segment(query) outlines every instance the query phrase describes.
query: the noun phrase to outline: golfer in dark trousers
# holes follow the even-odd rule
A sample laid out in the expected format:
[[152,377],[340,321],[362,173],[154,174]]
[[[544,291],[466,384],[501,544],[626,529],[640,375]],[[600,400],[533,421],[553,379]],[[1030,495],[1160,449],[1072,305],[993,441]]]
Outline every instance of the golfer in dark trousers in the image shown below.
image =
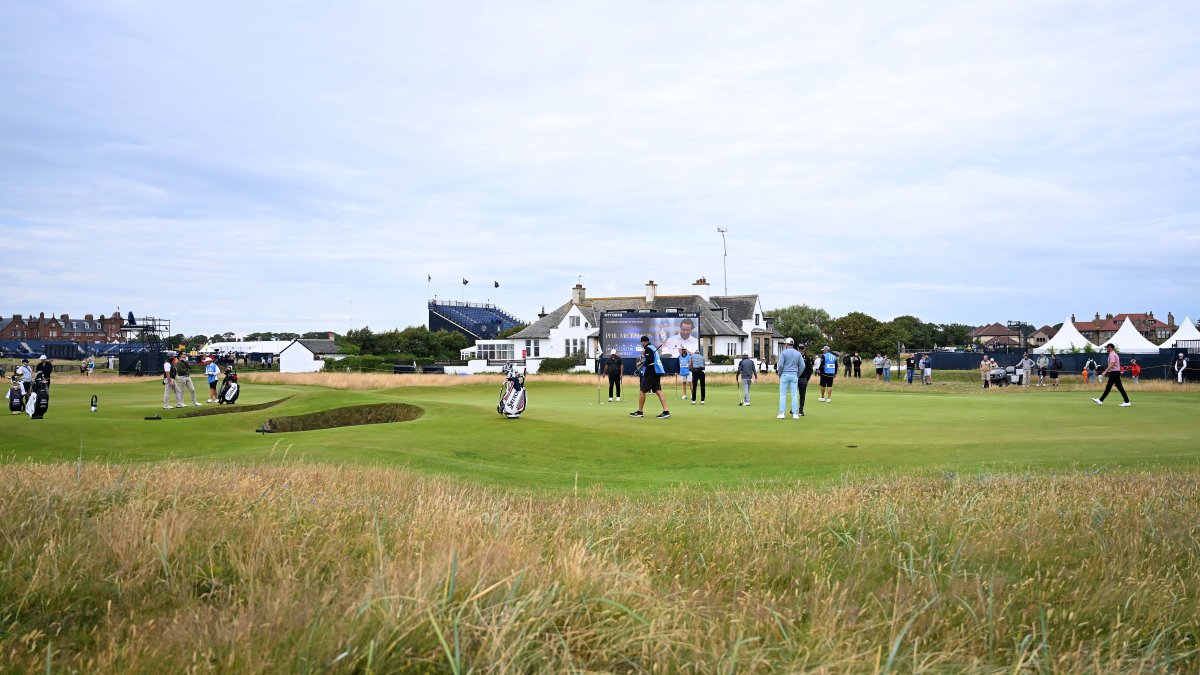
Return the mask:
[[706,361],[701,350],[698,349],[690,354],[692,379],[691,404],[696,404],[696,390],[699,389],[700,393],[700,404],[703,405],[706,397],[706,384],[705,373]]
[[1091,399],[1099,405],[1102,405],[1104,400],[1108,395],[1113,387],[1115,386],[1121,395],[1124,401],[1119,407],[1130,407],[1131,403],[1122,385],[1120,360],[1113,344],[1109,343],[1106,347],[1108,354],[1107,363],[1104,372],[1107,377],[1107,381],[1105,389],[1102,395],[1098,398]]
[[804,411],[807,386],[814,370],[814,359],[808,357],[805,344],[799,344],[798,350],[803,358],[804,367],[799,374],[798,381],[798,401],[799,415],[804,416],[806,411]]
[[616,401],[621,401],[621,383],[623,375],[623,361],[617,354],[616,349],[612,349],[608,358],[604,363],[604,371],[608,378],[609,387],[608,394],[608,402],[614,401],[614,388],[615,390]]

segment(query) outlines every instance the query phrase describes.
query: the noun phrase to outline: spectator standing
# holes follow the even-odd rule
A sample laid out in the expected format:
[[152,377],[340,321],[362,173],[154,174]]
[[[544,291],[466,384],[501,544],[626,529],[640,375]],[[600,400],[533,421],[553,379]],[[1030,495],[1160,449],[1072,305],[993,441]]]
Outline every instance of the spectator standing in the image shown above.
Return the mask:
[[806,344],[799,344],[797,349],[801,357],[801,369],[798,375],[797,387],[798,395],[798,413],[802,418],[805,414],[805,410],[806,390],[814,370],[815,360],[806,355]]
[[922,363],[923,383],[926,385],[932,385],[932,358],[931,354],[925,354],[922,359]]
[[1138,384],[1141,372],[1141,366],[1137,363],[1136,359],[1130,359],[1129,371],[1134,385]]
[[213,403],[217,403],[217,390],[219,374],[219,367],[215,364],[212,356],[206,356],[203,361],[205,365],[205,374],[210,391],[210,398],[205,402]]
[[1104,400],[1110,392],[1114,385],[1123,397],[1123,402],[1119,407],[1130,407],[1131,403],[1126,393],[1121,381],[1121,371],[1120,360],[1113,344],[1110,343],[1105,346],[1108,352],[1108,356],[1104,372],[1107,378],[1105,389],[1099,398],[1093,398],[1092,400],[1099,405],[1103,405]]
[[785,419],[789,393],[791,397],[791,412],[794,419],[799,419],[798,402],[798,377],[802,369],[803,357],[793,348],[794,340],[790,337],[785,340],[784,347],[777,360],[776,367],[780,379],[779,400],[779,411],[776,419]]
[[1045,354],[1041,354],[1036,361],[1036,365],[1038,370],[1038,381],[1037,386],[1042,387],[1046,386],[1045,382],[1048,370],[1049,363],[1049,359]]
[[749,406],[751,385],[757,378],[757,372],[753,362],[746,352],[742,357],[738,364],[735,376],[740,382],[741,388],[741,398],[738,406]]
[[1094,359],[1089,358],[1085,364],[1085,383],[1092,383],[1096,382],[1096,376],[1097,364]]
[[621,384],[623,376],[623,370],[624,362],[617,354],[616,349],[611,349],[608,359],[604,363],[604,373],[607,375],[609,384],[608,397],[609,402],[614,402],[614,388],[617,402],[621,401]]
[[1063,363],[1056,353],[1053,357],[1050,364],[1050,377],[1052,386],[1057,387],[1059,375],[1063,367]]
[[678,357],[679,381],[682,383],[683,393],[680,400],[686,400],[689,398],[688,393],[691,382],[690,355],[686,347],[680,346],[678,349],[679,356]]
[[86,375],[90,377],[90,375],[94,373],[95,366],[94,357],[88,357],[86,367],[87,367],[87,371]]
[[706,365],[706,360],[701,350],[697,349],[691,353],[692,387],[692,395],[691,402],[693,405],[697,403],[696,391],[699,387],[700,395],[699,404],[704,405],[706,397],[706,377],[705,373]]
[[658,351],[651,343],[650,336],[644,335],[640,339],[643,349],[643,353],[639,369],[641,379],[638,409],[630,414],[631,417],[644,417],[644,406],[647,393],[655,393],[659,400],[663,411],[655,417],[668,420],[671,416],[661,388],[661,376],[665,371]]
[[193,406],[200,406],[196,394],[196,390],[190,376],[190,364],[187,359],[186,355],[182,355],[176,359],[176,381],[182,397],[185,392],[190,392]]
[[979,368],[982,382],[982,388],[985,389],[989,388],[990,384],[990,377],[991,365],[989,359],[985,356],[981,361]]
[[891,372],[893,364],[889,356],[884,356],[883,367],[883,379],[885,383],[891,383]]
[[1185,372],[1188,366],[1188,361],[1183,353],[1181,352],[1177,354],[1177,358],[1173,366],[1176,382],[1181,385],[1185,383]]
[[820,379],[820,394],[819,401],[824,402],[831,402],[834,383],[838,368],[838,360],[835,354],[831,353],[829,345],[825,345],[822,349]]
[[883,372],[883,358],[881,353],[877,353],[873,360],[873,364],[875,369],[877,380],[881,382],[883,378],[882,376]]
[[906,378],[909,385],[913,383],[916,364],[916,359],[911,353],[906,359]]
[[174,361],[173,356],[169,354],[164,360],[163,373],[164,392],[163,397],[163,409],[171,409],[170,400],[173,391],[176,401],[176,407],[186,407],[183,401],[183,394],[176,381],[177,373]]
[[853,357],[850,353],[846,353],[843,358],[844,368],[843,376],[848,377],[852,376],[852,371]]
[[854,378],[861,378],[861,372],[862,358],[858,352],[854,352],[852,358],[853,372]]

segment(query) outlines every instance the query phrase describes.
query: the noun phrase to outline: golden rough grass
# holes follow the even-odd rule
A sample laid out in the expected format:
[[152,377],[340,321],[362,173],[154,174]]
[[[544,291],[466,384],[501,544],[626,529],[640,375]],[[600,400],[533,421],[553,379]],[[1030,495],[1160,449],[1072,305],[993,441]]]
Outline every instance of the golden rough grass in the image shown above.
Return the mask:
[[148,465],[7,465],[0,471],[0,662],[10,671],[167,672],[922,672],[1197,672],[1200,629],[1200,475],[1173,472],[979,477],[972,479],[906,477],[817,488],[801,485],[773,490],[673,490],[649,496],[595,492],[550,496],[485,489],[398,470],[299,465],[256,467],[167,463]]
[[[310,385],[349,390],[366,390],[404,387],[449,386],[468,384],[501,384],[503,376],[496,374],[484,374],[465,376],[426,374],[359,373],[355,372],[343,373],[332,372],[298,373],[258,372],[249,370],[239,373],[239,377],[247,382],[269,384]],[[592,383],[597,379],[595,375],[581,374],[547,374],[529,376],[539,382],[559,382]]]

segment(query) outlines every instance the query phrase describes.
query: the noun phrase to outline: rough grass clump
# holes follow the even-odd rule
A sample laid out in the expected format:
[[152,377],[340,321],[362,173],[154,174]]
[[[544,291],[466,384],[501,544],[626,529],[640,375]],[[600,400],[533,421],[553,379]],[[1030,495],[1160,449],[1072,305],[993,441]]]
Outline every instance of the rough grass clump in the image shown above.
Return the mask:
[[306,431],[360,425],[405,422],[419,418],[424,413],[420,407],[403,403],[382,403],[349,406],[303,415],[268,419],[264,424],[264,429],[270,432],[285,432]]
[[314,466],[249,466],[170,463],[116,467],[72,464],[4,466],[0,474],[0,662],[11,671],[164,672],[791,672],[809,670],[848,672],[1196,672],[1200,667],[1200,479],[1196,473],[1124,473],[952,478],[906,477],[821,488],[699,490],[682,488],[651,495],[509,493],[393,470]]

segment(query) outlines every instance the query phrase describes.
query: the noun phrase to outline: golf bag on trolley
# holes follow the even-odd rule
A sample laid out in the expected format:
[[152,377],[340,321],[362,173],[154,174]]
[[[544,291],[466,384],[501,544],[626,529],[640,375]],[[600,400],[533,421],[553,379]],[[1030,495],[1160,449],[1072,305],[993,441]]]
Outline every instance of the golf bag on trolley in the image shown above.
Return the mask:
[[31,393],[25,409],[32,419],[42,419],[49,406],[48,382],[40,373],[34,380]]
[[240,387],[237,373],[233,371],[232,367],[227,366],[225,370],[225,377],[219,390],[217,400],[218,404],[234,404],[240,394]]
[[18,378],[15,376],[10,379],[10,388],[7,394],[8,398],[10,414],[17,414],[23,411],[23,401],[24,393],[23,386]]
[[497,409],[498,413],[510,419],[518,419],[526,407],[526,400],[525,375],[517,373],[515,368],[511,364],[507,364],[503,366],[505,381],[501,389]]

